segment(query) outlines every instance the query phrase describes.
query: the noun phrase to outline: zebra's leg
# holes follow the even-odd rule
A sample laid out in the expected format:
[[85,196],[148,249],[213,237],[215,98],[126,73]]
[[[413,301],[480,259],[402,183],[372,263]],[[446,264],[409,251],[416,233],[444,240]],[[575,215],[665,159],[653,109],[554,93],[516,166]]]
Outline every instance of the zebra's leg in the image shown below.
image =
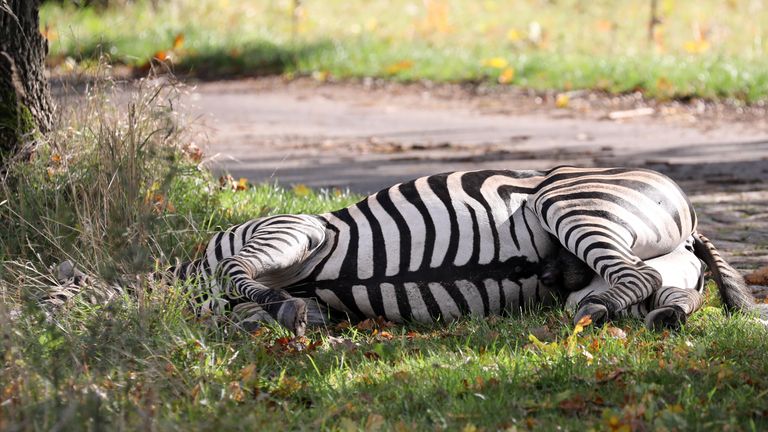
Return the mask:
[[[286,327],[298,336],[304,335],[307,322],[307,305],[303,300],[292,296],[284,290],[271,288],[258,281],[257,278],[268,276],[258,270],[259,261],[242,255],[235,255],[222,260],[217,268],[216,281],[229,299],[244,299],[257,305],[273,320]],[[252,319],[266,321],[266,317],[261,313],[256,313]]]
[[[232,310],[232,315],[233,321],[247,331],[252,331],[260,327],[262,323],[273,323],[277,321],[259,304],[254,302],[243,302],[234,306]],[[306,321],[306,325],[310,327],[320,327],[328,324],[327,316],[328,316],[327,310],[314,299],[304,299],[307,307]]]
[[665,286],[655,292],[649,300],[651,311],[645,316],[645,321],[646,327],[652,330],[660,330],[666,328],[677,329],[686,322],[688,317],[694,312],[702,307],[704,299],[700,292],[695,289]]
[[[650,329],[671,328],[677,328],[686,321],[688,316],[700,308],[703,303],[702,293],[704,285],[704,268],[701,262],[691,249],[687,242],[668,254],[647,261],[646,263],[660,274],[664,285],[653,293],[649,298],[620,311],[618,315],[645,319],[646,324]],[[590,284],[585,288],[570,294],[565,306],[573,311],[585,298],[609,291],[610,287],[603,278],[596,276]]]
[[568,248],[582,259],[604,279],[608,282],[609,288],[604,291],[587,296],[580,303],[574,318],[576,323],[588,314],[596,325],[601,325],[612,316],[631,305],[643,301],[662,286],[662,278],[659,272],[635,255],[628,246],[616,241],[616,237],[597,231],[590,234],[576,245],[587,245],[583,247]]

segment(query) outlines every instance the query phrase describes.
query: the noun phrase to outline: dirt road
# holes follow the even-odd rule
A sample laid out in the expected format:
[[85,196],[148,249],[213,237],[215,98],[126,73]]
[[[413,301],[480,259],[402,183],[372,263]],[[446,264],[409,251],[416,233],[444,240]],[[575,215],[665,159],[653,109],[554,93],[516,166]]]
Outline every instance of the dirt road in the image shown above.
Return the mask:
[[197,84],[187,101],[189,108],[198,115],[211,144],[207,154],[216,156],[215,168],[254,181],[276,181],[284,185],[301,184],[316,187],[340,187],[365,194],[410,178],[437,172],[486,168],[519,169],[544,168],[566,164],[585,166],[637,166],[658,169],[679,181],[698,207],[703,231],[710,233],[741,268],[765,264],[768,253],[768,194],[764,188],[768,177],[768,119],[765,106],[748,108],[698,103],[654,104],[632,95],[619,98],[573,93],[557,100],[556,95],[463,88],[458,86],[400,85],[368,83],[331,84],[302,80],[286,83],[276,78],[269,79]]

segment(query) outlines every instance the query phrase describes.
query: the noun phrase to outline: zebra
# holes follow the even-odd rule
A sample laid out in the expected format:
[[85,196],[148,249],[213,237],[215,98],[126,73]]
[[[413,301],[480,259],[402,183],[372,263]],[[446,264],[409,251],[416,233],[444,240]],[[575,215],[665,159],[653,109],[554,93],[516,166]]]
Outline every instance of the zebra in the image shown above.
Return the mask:
[[[317,215],[278,215],[251,220],[213,235],[202,258],[170,268],[169,273],[179,280],[196,279],[201,314],[220,313],[226,309],[253,322],[274,321],[301,336],[308,325],[320,325],[337,316],[359,319],[381,316],[393,322],[451,320],[470,314],[485,316],[537,305],[548,306],[573,293],[574,323],[589,315],[597,325],[623,313],[645,318],[649,327],[677,326],[702,305],[703,270],[695,265],[702,259],[711,270],[727,309],[757,312],[762,319],[768,318],[768,306],[756,304],[740,274],[723,260],[711,242],[696,231],[697,219],[692,205],[677,184],[658,172],[642,169],[616,168],[581,168],[566,166],[545,170],[485,170],[442,173],[400,183],[380,191],[344,209]],[[593,272],[573,286],[553,281],[551,268],[562,264],[558,257],[563,249],[577,257],[559,271],[566,276],[586,265]],[[689,263],[686,280],[674,277],[681,261]]]

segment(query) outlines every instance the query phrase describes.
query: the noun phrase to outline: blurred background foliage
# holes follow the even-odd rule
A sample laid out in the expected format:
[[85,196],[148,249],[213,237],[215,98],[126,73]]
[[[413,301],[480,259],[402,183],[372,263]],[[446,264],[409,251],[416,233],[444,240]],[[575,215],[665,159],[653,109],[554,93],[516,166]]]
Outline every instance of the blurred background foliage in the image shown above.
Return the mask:
[[51,65],[67,72],[105,55],[114,63],[130,67],[134,73],[144,73],[151,58],[171,63],[178,73],[207,78],[272,74],[311,75],[320,80],[356,77],[379,77],[401,80],[493,82],[542,89],[567,90],[585,88],[617,93],[640,90],[655,98],[730,97],[754,103],[768,96],[768,62],[766,58],[768,7],[765,0],[702,0],[694,2],[675,0],[480,0],[375,0],[367,1],[311,0],[239,1],[221,0],[165,0],[143,1],[113,0],[49,1],[41,12],[41,27],[50,40]]

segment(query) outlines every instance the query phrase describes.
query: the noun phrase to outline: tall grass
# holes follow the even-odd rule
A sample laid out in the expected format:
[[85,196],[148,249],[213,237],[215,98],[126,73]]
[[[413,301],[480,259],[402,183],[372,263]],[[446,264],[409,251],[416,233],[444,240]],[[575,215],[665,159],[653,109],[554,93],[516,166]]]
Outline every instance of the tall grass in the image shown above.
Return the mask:
[[[179,83],[151,79],[125,83],[98,80],[83,94],[60,100],[58,124],[29,162],[19,161],[10,166],[0,188],[0,348],[4,366],[0,370],[0,430],[32,429],[133,428],[157,425],[158,397],[171,403],[189,397],[196,385],[212,385],[182,374],[171,380],[159,380],[178,359],[178,366],[197,363],[197,346],[212,337],[217,345],[213,360],[232,356],[231,340],[246,343],[248,335],[197,323],[186,307],[185,292],[135,282],[135,277],[178,258],[187,259],[200,254],[212,231],[255,217],[281,212],[320,212],[342,207],[357,198],[339,191],[315,192],[299,186],[293,191],[267,185],[252,186],[244,182],[219,184],[205,167],[198,150],[191,142],[198,139],[179,109],[180,96],[185,90]],[[57,283],[55,265],[67,258],[94,277],[68,305],[52,314],[46,313],[38,301]],[[90,300],[107,283],[132,284],[132,292],[105,304]],[[209,367],[206,361],[199,375],[220,374],[222,365]]]

